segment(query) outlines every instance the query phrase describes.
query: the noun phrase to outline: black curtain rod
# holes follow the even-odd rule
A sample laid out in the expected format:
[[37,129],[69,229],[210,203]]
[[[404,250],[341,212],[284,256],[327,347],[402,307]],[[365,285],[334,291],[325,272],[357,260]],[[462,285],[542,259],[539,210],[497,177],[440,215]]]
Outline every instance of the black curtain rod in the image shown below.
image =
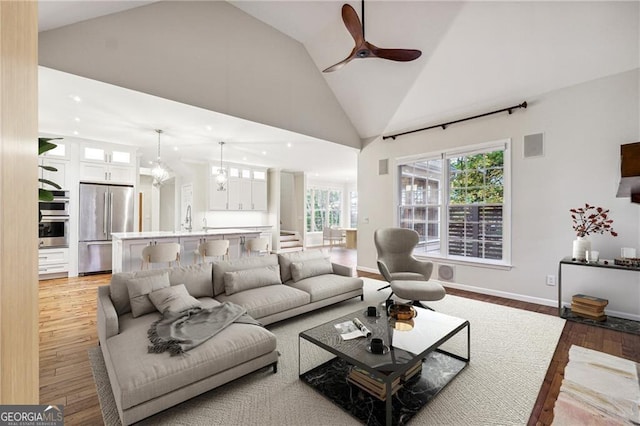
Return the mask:
[[527,108],[527,103],[526,101],[521,104],[486,113],[456,120],[423,128],[387,136],[383,136],[382,140],[391,139],[395,140],[396,137],[427,130],[440,127],[444,130],[450,125],[466,121],[483,117],[490,115],[507,111],[510,115],[514,109]]

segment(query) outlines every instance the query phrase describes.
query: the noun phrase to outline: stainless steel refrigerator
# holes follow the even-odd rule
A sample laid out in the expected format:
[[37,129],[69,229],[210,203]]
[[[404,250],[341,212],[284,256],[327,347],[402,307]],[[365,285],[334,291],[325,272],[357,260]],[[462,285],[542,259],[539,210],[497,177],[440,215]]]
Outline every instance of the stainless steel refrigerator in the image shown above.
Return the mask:
[[80,210],[79,215],[79,248],[78,271],[81,275],[85,274],[112,270],[112,247],[111,234],[115,232],[133,232],[134,198],[133,186],[125,186],[81,183],[79,195]]

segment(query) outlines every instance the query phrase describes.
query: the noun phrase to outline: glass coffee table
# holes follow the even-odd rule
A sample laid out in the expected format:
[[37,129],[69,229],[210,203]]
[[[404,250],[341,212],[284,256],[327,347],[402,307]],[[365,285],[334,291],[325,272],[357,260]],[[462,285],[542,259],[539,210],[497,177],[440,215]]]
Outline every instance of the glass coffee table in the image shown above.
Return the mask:
[[[411,321],[396,321],[388,317],[382,308],[378,308],[379,316],[368,317],[366,310],[360,310],[299,333],[299,377],[317,391],[364,423],[370,425],[403,425],[432,399],[466,367],[470,360],[470,325],[468,321],[426,309],[415,307],[416,315]],[[302,341],[307,341],[335,356],[329,360],[304,372],[301,371]],[[358,318],[372,334],[369,338],[361,337],[351,340],[343,340],[335,325]],[[383,354],[371,353],[370,343],[372,338],[381,338],[385,344]],[[451,340],[452,349],[445,350],[440,346]],[[466,328],[466,343],[464,333],[458,334]]]

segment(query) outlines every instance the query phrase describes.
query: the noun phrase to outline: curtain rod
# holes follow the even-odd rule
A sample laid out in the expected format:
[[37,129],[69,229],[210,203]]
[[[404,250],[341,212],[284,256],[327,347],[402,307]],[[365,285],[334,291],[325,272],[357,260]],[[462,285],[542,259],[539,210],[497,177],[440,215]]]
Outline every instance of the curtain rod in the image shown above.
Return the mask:
[[448,122],[414,130],[404,132],[392,135],[383,136],[382,140],[391,139],[395,140],[396,137],[427,130],[440,127],[444,130],[450,125],[466,121],[483,117],[490,115],[507,111],[510,115],[514,109],[527,108],[527,103],[526,101],[520,104],[498,110],[493,111],[482,114],[464,118],[453,121]]

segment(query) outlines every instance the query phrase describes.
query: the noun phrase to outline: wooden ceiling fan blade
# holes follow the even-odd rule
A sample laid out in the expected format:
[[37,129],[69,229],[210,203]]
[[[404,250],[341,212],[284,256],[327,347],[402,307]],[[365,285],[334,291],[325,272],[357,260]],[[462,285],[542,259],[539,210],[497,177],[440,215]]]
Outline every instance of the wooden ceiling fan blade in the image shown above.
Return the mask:
[[343,21],[348,31],[352,36],[355,41],[356,46],[362,44],[364,41],[364,37],[362,25],[360,20],[355,10],[349,4],[344,4],[342,7],[342,15]]
[[420,57],[422,53],[420,50],[410,49],[387,49],[379,48],[367,42],[367,45],[374,56],[384,59],[405,62],[412,61]]
[[345,59],[344,60],[333,65],[323,70],[323,73],[326,73],[336,71],[343,67],[345,65],[353,59],[353,55],[351,55]]

